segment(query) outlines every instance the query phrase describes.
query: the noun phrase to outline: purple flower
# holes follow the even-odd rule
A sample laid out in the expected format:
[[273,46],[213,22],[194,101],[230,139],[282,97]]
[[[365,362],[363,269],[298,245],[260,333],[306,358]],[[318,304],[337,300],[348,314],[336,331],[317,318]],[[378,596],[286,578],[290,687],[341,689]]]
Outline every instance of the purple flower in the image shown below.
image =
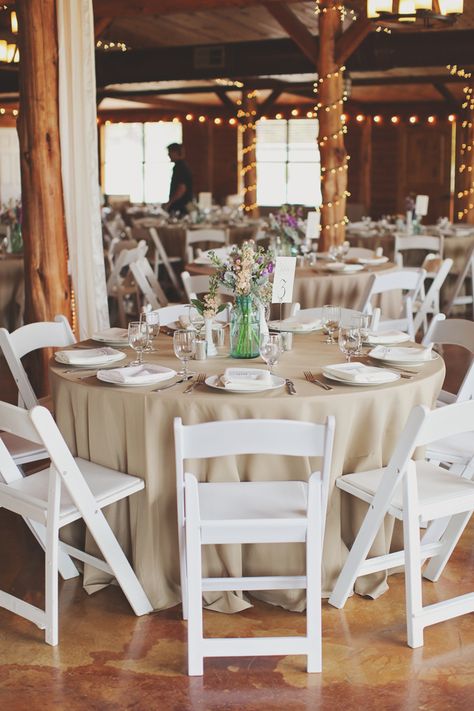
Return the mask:
[[270,274],[273,272],[274,267],[273,262],[269,262],[267,266],[267,273]]

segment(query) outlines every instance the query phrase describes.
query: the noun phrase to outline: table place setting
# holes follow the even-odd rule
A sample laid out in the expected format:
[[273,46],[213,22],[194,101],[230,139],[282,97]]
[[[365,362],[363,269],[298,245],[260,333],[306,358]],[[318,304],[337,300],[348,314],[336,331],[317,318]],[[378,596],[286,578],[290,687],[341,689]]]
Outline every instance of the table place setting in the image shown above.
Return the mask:
[[232,367],[227,369],[221,374],[209,376],[204,382],[210,387],[224,392],[237,393],[256,393],[264,391],[277,389],[285,386],[286,382],[284,378],[275,375],[266,369],[256,368],[244,368]]
[[130,387],[144,387],[157,384],[175,378],[177,374],[175,370],[157,364],[149,363],[144,364],[112,369],[98,370],[96,374],[97,379],[103,382],[115,385]]
[[384,346],[397,345],[400,343],[405,343],[411,341],[411,338],[409,334],[398,330],[388,330],[384,331],[369,331],[363,339],[363,344],[373,346],[383,345]]
[[354,386],[373,386],[386,384],[394,382],[400,379],[401,375],[400,373],[371,366],[358,362],[347,362],[324,366],[322,370],[323,376],[334,382]]
[[365,270],[365,265],[359,263],[337,262],[329,262],[324,265],[324,269],[328,271],[339,273],[348,273],[346,274],[354,273]]
[[427,348],[403,347],[391,347],[383,345],[379,345],[369,351],[368,356],[372,359],[385,363],[390,366],[401,366],[401,367],[413,365],[419,366],[436,360],[439,356],[433,352],[431,346]]
[[69,365],[74,366],[74,370],[84,368],[88,369],[99,367],[103,365],[111,364],[122,360],[127,357],[125,353],[107,346],[100,348],[91,348],[83,349],[77,348],[68,350],[58,351],[54,354],[55,361],[63,365]]
[[91,340],[111,346],[128,346],[128,330],[123,328],[113,327],[100,332],[96,332],[91,336]]
[[271,330],[296,333],[312,333],[323,328],[322,320],[320,318],[314,319],[297,315],[295,316],[289,317],[282,320],[273,320],[268,322],[268,325]]

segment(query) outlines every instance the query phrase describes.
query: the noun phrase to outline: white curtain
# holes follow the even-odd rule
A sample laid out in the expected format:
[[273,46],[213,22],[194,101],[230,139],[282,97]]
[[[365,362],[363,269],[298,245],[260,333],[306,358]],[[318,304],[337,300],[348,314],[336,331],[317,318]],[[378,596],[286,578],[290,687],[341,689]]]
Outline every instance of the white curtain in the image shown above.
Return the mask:
[[101,230],[96,106],[95,55],[94,26],[92,0],[57,0],[57,13],[59,56],[59,101],[62,177],[69,250],[70,269],[75,296],[80,338],[90,337],[94,332],[109,327],[109,321]]

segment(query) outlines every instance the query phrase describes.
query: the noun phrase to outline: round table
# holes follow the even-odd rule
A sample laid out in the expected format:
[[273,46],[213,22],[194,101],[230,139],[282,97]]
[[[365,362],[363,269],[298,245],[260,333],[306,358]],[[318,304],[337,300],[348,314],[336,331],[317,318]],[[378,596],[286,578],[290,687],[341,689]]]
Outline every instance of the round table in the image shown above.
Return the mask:
[[[321,377],[321,365],[343,361],[337,346],[325,344],[322,333],[294,335],[292,351],[283,354],[275,372],[294,381],[297,395],[289,395],[285,388],[254,394],[234,394],[200,386],[188,395],[183,394],[184,383],[158,393],[149,387],[129,388],[101,383],[95,376],[85,377],[80,372],[66,373],[64,366],[51,362],[51,377],[57,422],[71,450],[80,457],[142,477],[147,487],[128,501],[109,507],[107,515],[154,607],[161,610],[180,602],[176,512],[173,417],[181,417],[184,424],[243,418],[279,418],[323,423],[328,415],[336,415],[336,428],[323,562],[323,589],[326,597],[332,589],[364,515],[364,504],[347,500],[341,510],[341,494],[333,482],[343,473],[379,467],[386,464],[412,408],[419,403],[432,407],[443,381],[444,365],[441,357],[422,366],[415,378],[377,387],[357,387],[335,384],[332,390],[326,391],[304,380],[302,371],[310,369]],[[204,567],[210,575],[250,575],[274,573],[302,574],[304,570],[304,548],[298,544],[282,545],[226,546],[208,549]],[[251,456],[189,463],[189,470],[210,481],[248,479],[306,479],[319,463],[291,458]],[[226,367],[239,365],[265,367],[260,359],[240,361],[222,357],[194,363],[194,369],[211,375],[221,373]],[[296,611],[305,609],[304,591],[268,591],[258,596]],[[148,360],[175,368],[179,364],[173,355],[171,338],[161,334],[158,340],[158,352],[147,356]],[[233,593],[217,593],[206,601],[214,609],[234,612],[248,604]],[[377,598],[387,587],[385,573],[359,578],[357,591]],[[394,523],[389,518],[376,540],[374,554],[388,551]],[[105,573],[86,567],[84,581],[87,589],[94,590],[109,582]]]

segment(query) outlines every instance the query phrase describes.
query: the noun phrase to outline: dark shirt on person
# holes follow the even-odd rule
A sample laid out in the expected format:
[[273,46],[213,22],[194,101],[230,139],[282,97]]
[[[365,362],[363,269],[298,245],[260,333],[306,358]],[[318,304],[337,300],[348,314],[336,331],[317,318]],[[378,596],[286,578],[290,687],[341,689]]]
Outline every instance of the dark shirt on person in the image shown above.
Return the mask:
[[169,204],[169,212],[176,212],[185,213],[187,204],[191,202],[193,198],[192,185],[192,177],[188,166],[184,160],[177,160],[174,165],[170,187],[170,199],[180,184],[184,185],[186,189],[184,195],[176,200]]

